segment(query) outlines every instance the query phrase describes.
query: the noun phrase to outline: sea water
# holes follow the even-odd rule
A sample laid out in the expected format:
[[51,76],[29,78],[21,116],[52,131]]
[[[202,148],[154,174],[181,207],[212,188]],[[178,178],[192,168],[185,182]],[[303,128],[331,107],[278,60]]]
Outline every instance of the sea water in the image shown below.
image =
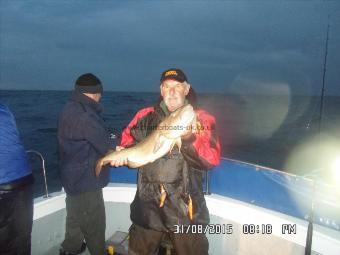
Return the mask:
[[[335,147],[340,137],[340,97],[334,96],[328,96],[324,98],[324,106],[320,119],[320,97],[316,96],[247,95],[198,94],[198,101],[199,107],[213,114],[216,119],[216,128],[221,140],[222,150],[222,156],[252,163],[300,175],[304,175],[315,169],[317,163],[309,158],[313,154],[317,159],[323,152],[323,147],[312,143],[320,132],[326,135],[318,141],[330,140]],[[60,190],[61,186],[58,168],[58,157],[57,130],[58,116],[70,96],[71,91],[10,91],[0,90],[0,102],[6,104],[11,110],[15,116],[20,134],[26,149],[31,149],[39,151],[45,159],[49,192]],[[154,105],[159,97],[159,93],[121,92],[105,92],[101,100],[104,110],[102,114],[111,133],[117,137],[117,145],[122,130],[129,122],[140,108]],[[35,196],[41,196],[44,191],[44,185],[38,158],[30,157],[34,167],[35,183]],[[299,149],[303,150],[299,164],[295,162],[294,156],[300,154]],[[291,160],[294,164],[288,164]]]

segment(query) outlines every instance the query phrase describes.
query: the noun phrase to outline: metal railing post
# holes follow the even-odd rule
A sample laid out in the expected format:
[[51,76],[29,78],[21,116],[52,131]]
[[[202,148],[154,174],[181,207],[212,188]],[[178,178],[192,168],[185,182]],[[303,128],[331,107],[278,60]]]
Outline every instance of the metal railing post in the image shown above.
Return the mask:
[[27,150],[26,153],[32,153],[36,155],[41,159],[42,163],[42,167],[44,179],[45,189],[45,194],[44,198],[46,198],[50,197],[48,192],[48,188],[46,174],[45,165],[45,161],[41,153],[37,151],[33,150]]
[[211,195],[211,193],[209,187],[209,171],[205,171],[205,190],[204,194],[207,195]]

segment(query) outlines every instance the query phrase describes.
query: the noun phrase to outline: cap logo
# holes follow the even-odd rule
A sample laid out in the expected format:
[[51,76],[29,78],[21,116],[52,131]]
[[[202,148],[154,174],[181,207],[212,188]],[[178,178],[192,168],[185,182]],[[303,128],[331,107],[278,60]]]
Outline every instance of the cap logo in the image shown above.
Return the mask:
[[172,75],[173,75],[177,76],[178,74],[176,71],[172,70],[171,71],[167,71],[164,75],[166,77]]

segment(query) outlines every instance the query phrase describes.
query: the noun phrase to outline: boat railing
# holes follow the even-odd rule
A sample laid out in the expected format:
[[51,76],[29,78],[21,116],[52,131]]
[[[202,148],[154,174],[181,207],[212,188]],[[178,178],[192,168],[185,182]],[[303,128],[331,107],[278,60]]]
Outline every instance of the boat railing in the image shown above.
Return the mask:
[[207,170],[205,173],[205,186],[204,195],[211,195],[211,193],[209,187],[209,173]]
[[46,198],[50,197],[48,190],[47,180],[46,175],[45,162],[44,158],[41,153],[35,150],[27,150],[26,153],[31,153],[39,157],[42,163],[42,171],[44,179],[45,189],[45,194],[44,198]]

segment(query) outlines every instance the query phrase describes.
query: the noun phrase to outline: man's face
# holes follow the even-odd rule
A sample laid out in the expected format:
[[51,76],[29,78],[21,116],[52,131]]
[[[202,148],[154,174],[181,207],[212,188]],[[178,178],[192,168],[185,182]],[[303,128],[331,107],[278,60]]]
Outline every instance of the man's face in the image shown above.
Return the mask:
[[101,98],[102,94],[100,93],[94,93],[96,94],[88,93],[83,93],[83,94],[97,102],[99,102]]
[[188,94],[190,87],[190,85],[185,82],[182,83],[178,81],[169,79],[164,81],[163,82],[160,87],[161,90],[161,94],[166,105],[169,111],[172,112],[184,105],[186,95]]
[[102,96],[102,94],[101,93],[98,93],[94,94],[94,100],[97,102],[99,102]]

